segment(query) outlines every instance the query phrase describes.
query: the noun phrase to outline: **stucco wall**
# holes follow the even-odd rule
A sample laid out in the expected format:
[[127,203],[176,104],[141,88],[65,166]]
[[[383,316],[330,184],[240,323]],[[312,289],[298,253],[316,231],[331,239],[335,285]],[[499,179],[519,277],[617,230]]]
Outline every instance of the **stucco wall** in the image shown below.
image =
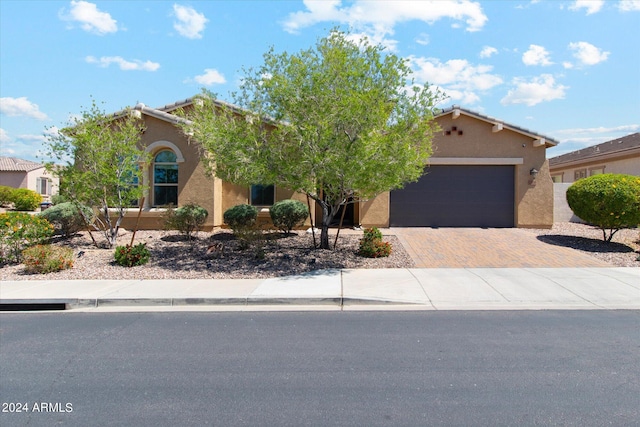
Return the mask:
[[626,157],[614,160],[596,161],[586,162],[578,166],[564,167],[554,167],[551,173],[554,175],[562,174],[562,183],[571,183],[575,181],[575,171],[587,169],[587,177],[591,174],[588,172],[592,169],[604,168],[604,173],[627,174],[636,176],[640,176],[640,155],[630,157]]
[[50,180],[51,190],[51,195],[42,195],[44,201],[51,201],[51,196],[57,194],[59,190],[59,179],[50,173],[43,167],[29,172],[7,171],[0,172],[0,185],[16,188],[27,188],[40,194],[39,190],[37,186],[38,178],[45,178]]
[[[440,159],[458,158],[461,164],[470,164],[477,161],[483,164],[497,164],[504,161],[513,161],[515,165],[515,191],[514,222],[517,227],[551,227],[553,223],[553,186],[550,175],[544,146],[534,147],[532,138],[507,129],[497,132],[492,132],[492,124],[463,114],[456,119],[450,114],[438,118],[437,121],[442,130],[434,136],[432,161],[434,164]],[[361,221],[363,226],[382,225],[389,225],[389,192],[361,206]],[[529,174],[534,167],[539,172],[535,179]],[[516,164],[518,159],[522,159],[520,164]]]

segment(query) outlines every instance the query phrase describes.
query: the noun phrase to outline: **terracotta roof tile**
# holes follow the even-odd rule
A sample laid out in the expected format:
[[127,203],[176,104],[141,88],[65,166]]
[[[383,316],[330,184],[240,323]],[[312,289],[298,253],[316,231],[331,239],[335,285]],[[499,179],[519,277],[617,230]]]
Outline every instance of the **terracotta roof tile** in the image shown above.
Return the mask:
[[18,171],[27,172],[41,168],[45,167],[43,164],[27,160],[11,157],[6,157],[2,156],[4,157],[0,157],[0,171]]

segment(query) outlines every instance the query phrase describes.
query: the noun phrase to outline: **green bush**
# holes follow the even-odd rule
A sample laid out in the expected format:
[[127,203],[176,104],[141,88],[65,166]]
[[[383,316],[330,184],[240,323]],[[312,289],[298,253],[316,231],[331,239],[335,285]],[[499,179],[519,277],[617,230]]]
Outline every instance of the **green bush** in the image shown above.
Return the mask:
[[275,227],[287,234],[289,234],[293,228],[303,224],[309,213],[307,206],[303,203],[297,200],[288,199],[277,202],[270,208],[270,216]]
[[392,251],[392,247],[390,243],[382,241],[382,234],[377,227],[364,229],[364,237],[360,240],[359,250],[358,252],[360,256],[371,258],[388,257]]
[[12,187],[4,186],[0,186],[0,206],[6,206],[13,202],[13,193],[15,189]]
[[223,216],[224,220],[232,229],[234,234],[239,241],[241,249],[246,249],[252,244],[261,240],[262,234],[256,224],[258,210],[253,206],[245,204],[237,205],[224,212]]
[[133,246],[129,245],[121,246],[117,246],[115,252],[115,260],[118,265],[129,267],[143,265],[149,261],[150,257],[150,253],[145,243],[140,243]]
[[45,219],[38,216],[20,212],[9,212],[0,214],[0,263],[20,262],[22,251],[27,247],[43,243],[51,237],[54,231],[54,226]]
[[27,272],[43,274],[60,271],[66,269],[72,268],[74,260],[74,253],[72,249],[64,247],[60,247],[48,245],[36,245],[23,250],[22,255],[23,263]]
[[58,205],[63,203],[70,202],[70,200],[65,196],[61,194],[56,194],[52,196],[51,199],[53,205]]
[[194,203],[190,203],[176,209],[169,207],[164,215],[164,224],[166,229],[177,230],[184,235],[190,240],[194,232],[200,231],[208,216],[208,211],[204,208]]
[[[69,237],[84,229],[86,225],[82,216],[78,210],[78,206],[70,202],[59,203],[43,211],[39,215],[47,220],[54,225],[55,230],[54,233],[65,237]],[[85,213],[87,217],[91,217],[91,209],[83,206],[81,208]]]
[[12,200],[13,201],[15,210],[20,211],[35,211],[39,206],[42,201],[42,196],[34,191],[24,188],[20,188],[13,191]]
[[567,201],[573,212],[584,221],[600,228],[603,233],[603,240],[610,241],[618,230],[625,228],[636,228],[640,223],[640,177],[620,174],[601,174],[581,179],[568,188],[566,195]]

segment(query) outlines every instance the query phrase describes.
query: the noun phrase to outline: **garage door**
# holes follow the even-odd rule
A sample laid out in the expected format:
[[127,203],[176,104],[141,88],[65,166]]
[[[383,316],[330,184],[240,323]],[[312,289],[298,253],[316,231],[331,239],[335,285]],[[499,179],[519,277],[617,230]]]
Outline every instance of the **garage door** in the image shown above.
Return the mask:
[[392,191],[390,195],[390,225],[400,227],[428,226],[433,227],[514,227],[514,166],[510,165],[455,166],[441,165],[428,167],[424,176],[414,183],[408,184],[405,188]]

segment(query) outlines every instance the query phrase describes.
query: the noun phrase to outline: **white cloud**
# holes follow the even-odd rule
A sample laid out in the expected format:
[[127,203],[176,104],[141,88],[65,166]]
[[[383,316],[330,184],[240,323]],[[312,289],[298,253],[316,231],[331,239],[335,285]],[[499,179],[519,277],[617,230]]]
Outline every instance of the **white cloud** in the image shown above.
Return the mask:
[[219,72],[215,69],[205,69],[205,73],[201,75],[195,76],[193,80],[196,82],[205,86],[210,86],[216,84],[222,84],[226,83],[225,77]]
[[357,0],[344,8],[340,0],[317,1],[311,0],[303,0],[306,10],[291,13],[283,24],[284,29],[291,33],[297,33],[303,28],[323,22],[336,22],[349,25],[355,31],[364,32],[373,40],[385,40],[384,45],[392,44],[396,41],[387,41],[385,37],[393,34],[395,25],[401,22],[416,20],[432,24],[442,19],[448,18],[454,20],[454,28],[460,21],[464,21],[468,32],[480,31],[488,19],[478,2],[466,0],[430,1],[417,2],[408,0],[387,1]]
[[480,53],[480,57],[483,58],[488,58],[492,56],[493,55],[498,53],[498,51],[496,48],[489,46],[484,46],[481,52]]
[[174,29],[181,35],[187,38],[194,39],[198,39],[202,38],[202,34],[208,21],[204,14],[198,13],[195,9],[191,7],[174,4],[173,6],[174,14],[177,20],[174,23]]
[[415,42],[421,45],[427,45],[430,43],[430,39],[428,34],[424,33],[422,33],[416,38]]
[[25,97],[16,98],[4,97],[0,99],[0,113],[10,116],[25,116],[35,118],[35,119],[44,121],[50,119],[47,115],[39,110],[39,106],[31,102]]
[[438,87],[445,92],[448,97],[466,104],[473,104],[480,100],[479,92],[483,92],[503,83],[502,77],[491,73],[494,67],[486,65],[479,65],[475,66],[463,59],[455,59],[442,63],[437,59],[432,58],[410,57],[409,62],[416,80],[422,82],[427,82]]
[[565,135],[592,134],[599,133],[597,134],[608,133],[621,133],[625,135],[628,134],[640,131],[640,124],[634,124],[632,125],[624,125],[612,127],[602,127],[582,128],[573,128],[560,130],[555,132],[556,134]]
[[523,54],[522,59],[523,63],[528,66],[532,66],[536,65],[543,66],[548,66],[554,64],[549,58],[549,52],[542,46],[531,44],[528,50]]
[[606,61],[610,53],[611,52],[606,52],[589,43],[585,42],[577,42],[575,43],[570,43],[568,47],[575,52],[573,55],[583,65],[594,65]]
[[533,106],[542,102],[555,100],[564,98],[567,87],[556,83],[552,75],[548,74],[543,74],[528,81],[522,78],[514,78],[512,82],[515,88],[508,91],[507,95],[500,101],[502,105],[520,104],[524,104],[528,106]]
[[640,0],[622,0],[618,3],[618,7],[621,12],[625,12],[640,11]]
[[8,134],[4,129],[0,128],[0,142],[5,143],[9,142],[11,140]]
[[61,11],[59,15],[60,19],[70,22],[75,22],[79,23],[82,29],[86,31],[101,35],[118,31],[117,21],[113,19],[109,13],[100,11],[95,4],[84,1],[71,1],[71,7],[68,13]]
[[586,14],[588,15],[596,13],[600,11],[604,4],[604,0],[577,0],[568,8],[571,10],[575,10],[586,9]]
[[84,59],[87,63],[96,64],[103,68],[109,67],[113,63],[117,64],[121,70],[128,71],[134,70],[141,71],[155,71],[160,68],[160,64],[148,60],[143,62],[144,61],[137,60],[129,61],[119,56],[97,58],[92,56],[88,56]]

